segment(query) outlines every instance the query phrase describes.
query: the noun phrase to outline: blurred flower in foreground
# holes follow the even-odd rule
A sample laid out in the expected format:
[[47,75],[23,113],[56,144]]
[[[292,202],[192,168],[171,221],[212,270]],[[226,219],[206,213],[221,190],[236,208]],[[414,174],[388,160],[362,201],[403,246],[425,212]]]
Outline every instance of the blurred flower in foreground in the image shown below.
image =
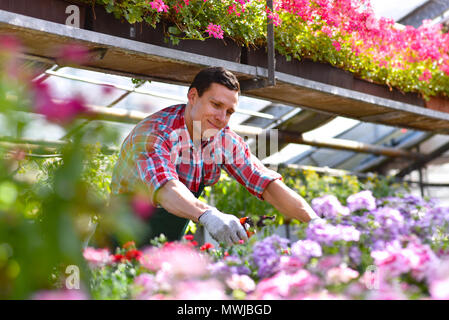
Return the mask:
[[207,267],[209,263],[209,257],[199,252],[187,244],[179,243],[174,243],[160,248],[152,247],[143,250],[143,254],[140,260],[141,264],[150,271],[158,271],[164,267],[170,277],[178,278],[193,277],[199,277],[205,275],[208,271]]
[[139,194],[135,194],[137,195],[134,195],[131,201],[131,205],[134,212],[138,217],[144,220],[148,219],[152,216],[155,211],[156,207],[152,206],[149,200],[146,196]]
[[88,296],[81,290],[43,290],[45,291],[40,291],[34,294],[32,298],[34,300],[88,300]]
[[112,262],[112,257],[108,249],[97,249],[90,247],[86,247],[83,252],[83,256],[91,267],[101,267],[106,265]]
[[88,48],[84,46],[77,44],[73,43],[75,44],[70,44],[62,46],[59,50],[57,57],[59,59],[66,63],[73,63],[81,65],[86,64],[89,60],[90,59],[89,52]]
[[73,121],[78,115],[87,111],[87,109],[82,98],[80,97],[73,97],[66,101],[62,102],[57,102],[51,98],[48,84],[41,81],[36,81],[32,83],[32,88],[34,92],[34,111],[45,116],[47,120],[53,122],[65,125]]

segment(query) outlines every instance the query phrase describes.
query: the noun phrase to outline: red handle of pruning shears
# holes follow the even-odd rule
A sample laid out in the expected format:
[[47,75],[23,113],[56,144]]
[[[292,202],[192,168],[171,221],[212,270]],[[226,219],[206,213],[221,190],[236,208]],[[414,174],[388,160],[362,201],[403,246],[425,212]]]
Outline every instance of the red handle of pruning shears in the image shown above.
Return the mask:
[[250,217],[246,217],[240,218],[240,222],[241,224],[244,228],[247,234],[248,238],[255,234],[256,232],[256,226],[260,228],[261,228],[266,225],[265,224],[265,220],[274,220],[276,216],[268,216],[264,215],[260,217],[256,225],[254,222]]
[[247,234],[248,238],[255,234],[255,230],[251,230],[254,228],[254,224],[251,218],[247,217],[242,217],[244,218],[240,218],[240,222],[243,227],[245,230]]

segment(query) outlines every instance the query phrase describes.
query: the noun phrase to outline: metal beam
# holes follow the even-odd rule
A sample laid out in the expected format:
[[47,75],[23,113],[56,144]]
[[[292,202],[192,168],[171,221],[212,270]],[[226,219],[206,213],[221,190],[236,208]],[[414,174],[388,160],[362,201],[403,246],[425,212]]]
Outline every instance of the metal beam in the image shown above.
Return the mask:
[[398,23],[405,25],[411,25],[417,28],[421,25],[423,20],[429,19],[433,20],[449,9],[449,0],[429,0],[399,20]]
[[[150,44],[86,30],[73,28],[65,25],[11,13],[0,10],[0,34],[9,34],[19,36],[23,42],[32,46],[28,54],[40,56],[50,55],[46,58],[54,58],[55,50],[50,50],[57,45],[61,45],[71,41],[86,45],[91,49],[108,49],[104,59],[95,61],[83,68],[104,72],[172,83],[188,84],[199,70],[206,66],[222,66],[235,73],[240,80],[268,78],[268,70],[263,68]],[[407,128],[443,133],[449,133],[449,113],[432,110],[408,103],[401,102],[399,98],[394,97],[388,98],[358,91],[353,86],[343,87],[276,71],[277,86],[248,91],[247,95],[309,109],[314,111],[332,113],[355,119],[383,113],[389,110],[403,112],[403,117],[391,120],[387,119],[380,121],[384,124]],[[334,68],[335,75],[345,72]],[[367,86],[372,85],[367,82],[362,82]],[[167,66],[172,71],[167,73]],[[320,65],[320,69],[328,66]],[[417,103],[422,100],[416,99]]]
[[272,129],[266,130],[259,128],[239,125],[231,126],[231,129],[240,135],[253,137],[258,136],[263,138],[266,137],[278,137],[280,142],[284,142],[302,144],[326,148],[351,151],[365,153],[369,153],[387,156],[390,157],[399,157],[415,159],[419,159],[424,156],[420,154],[399,149],[367,144],[355,141],[331,138],[322,139],[314,138],[315,139],[303,137],[302,134],[295,133],[279,130]]
[[[335,169],[327,167],[321,167],[311,166],[292,164],[273,164],[265,163],[264,165],[276,171],[285,168],[301,171],[313,171],[318,173],[327,175],[340,177],[349,175],[364,179],[371,178],[375,176],[386,178],[391,178],[395,182],[401,182],[411,184],[420,184],[420,181],[406,180],[401,179],[396,177],[389,176],[389,177],[377,174],[369,173],[363,173],[345,170],[339,169]],[[422,185],[425,187],[449,187],[449,183],[427,183],[423,182]]]
[[444,154],[445,152],[449,150],[449,142],[447,142],[435,150],[428,154],[423,158],[416,161],[396,174],[396,177],[401,178],[405,176],[413,171],[423,167],[424,166],[428,163]]
[[[244,136],[274,139],[278,139],[283,142],[302,144],[335,149],[366,153],[370,153],[392,157],[401,157],[413,159],[421,159],[423,155],[403,150],[366,144],[354,141],[339,139],[315,139],[305,138],[300,134],[274,129],[264,129],[256,127],[237,125],[230,125],[230,128],[239,135]],[[109,108],[89,105],[87,111],[77,116],[81,119],[121,122],[120,123],[136,124],[151,114],[138,111],[114,108]]]

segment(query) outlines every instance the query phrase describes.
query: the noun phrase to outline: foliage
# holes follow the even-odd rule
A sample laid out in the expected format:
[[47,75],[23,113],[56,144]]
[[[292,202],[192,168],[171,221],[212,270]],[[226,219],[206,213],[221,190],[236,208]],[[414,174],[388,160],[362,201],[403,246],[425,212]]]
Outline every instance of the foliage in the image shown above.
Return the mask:
[[294,58],[301,60],[305,58],[335,66],[351,72],[357,77],[396,88],[404,92],[419,92],[426,98],[439,95],[449,96],[449,47],[448,34],[443,32],[441,24],[433,25],[427,20],[418,29],[410,26],[399,27],[391,20],[383,18],[376,18],[368,0],[302,0],[298,1],[286,0],[274,0],[274,12],[270,12],[265,5],[265,0],[154,0],[128,0],[124,1],[104,0],[83,0],[88,3],[94,3],[104,6],[108,12],[131,23],[145,23],[155,28],[157,24],[165,24],[165,37],[175,45],[186,39],[205,40],[209,38],[230,39],[240,45],[254,48],[261,47],[266,43],[267,17],[275,26],[275,46],[277,51],[288,59]]
[[[363,181],[352,175],[335,176],[325,175],[320,175],[316,172],[311,170],[296,170],[285,168],[279,170],[285,184],[299,194],[309,203],[315,198],[329,194],[333,194],[344,204],[348,196],[363,190],[371,190],[376,197],[382,197],[391,196],[401,191],[408,192],[407,185],[398,183],[394,181],[393,177],[379,177],[373,174]],[[251,216],[256,222],[260,215],[276,215],[276,224],[284,224],[284,218],[277,210],[268,203],[260,200],[250,195],[246,189],[233,179],[223,172],[219,182],[211,187],[206,187],[204,197],[208,203],[212,203],[220,210],[227,213],[232,213],[241,216]]]
[[[333,195],[311,199],[314,210],[324,219],[304,226],[298,241],[293,242],[275,235],[266,236],[260,233],[250,238],[248,242],[227,246],[222,244],[217,248],[209,243],[199,246],[192,235],[187,235],[181,241],[169,242],[162,236],[140,250],[118,248],[123,255],[138,259],[118,263],[107,251],[102,259],[94,259],[85,253],[94,273],[98,275],[93,285],[94,291],[109,290],[129,283],[126,293],[121,296],[133,299],[237,299],[445,299],[449,298],[445,287],[449,278],[447,264],[449,257],[448,245],[449,208],[440,206],[435,202],[408,195],[397,197],[390,196],[376,199],[370,190],[362,190],[345,198],[347,206],[343,206]],[[88,248],[84,251],[98,252],[103,249]],[[108,300],[112,296],[102,296]]]
[[[40,113],[48,121],[59,125],[74,135],[58,148],[57,152],[34,149],[25,145],[2,144],[0,150],[0,288],[0,299],[29,299],[40,290],[54,289],[55,283],[61,288],[61,279],[67,275],[66,271],[68,266],[76,266],[81,274],[81,285],[85,290],[89,281],[87,266],[82,256],[82,250],[84,243],[92,232],[92,223],[99,220],[106,221],[108,231],[116,233],[123,238],[137,238],[140,224],[130,208],[117,212],[108,206],[107,195],[109,191],[110,173],[115,156],[100,155],[100,149],[96,142],[111,143],[118,135],[110,129],[98,123],[80,127],[76,117],[87,109],[80,97],[69,97],[66,101],[57,102],[52,98],[51,91],[45,80],[32,80],[36,76],[31,69],[24,69],[17,59],[21,49],[20,43],[13,38],[5,36],[0,38],[0,110],[3,123],[8,124],[2,129],[2,133],[16,140],[24,138],[24,132],[30,126],[32,118],[28,113]],[[68,56],[73,47],[69,46],[67,51],[61,50]]]

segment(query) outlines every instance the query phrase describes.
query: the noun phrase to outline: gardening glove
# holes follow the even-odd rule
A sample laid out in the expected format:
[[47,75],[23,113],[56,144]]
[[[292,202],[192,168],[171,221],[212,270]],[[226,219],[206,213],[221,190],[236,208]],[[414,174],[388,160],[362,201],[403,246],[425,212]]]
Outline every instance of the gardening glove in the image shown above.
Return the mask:
[[239,219],[233,215],[229,214],[225,214],[221,212],[216,208],[212,208],[207,210],[200,216],[198,220],[205,228],[210,234],[215,241],[219,242],[223,242],[229,244],[238,243],[241,238],[244,242],[249,241],[245,230],[241,224]]
[[312,225],[312,224],[324,222],[324,219],[323,219],[319,217],[314,217],[316,218],[312,218],[308,223],[308,224]]

